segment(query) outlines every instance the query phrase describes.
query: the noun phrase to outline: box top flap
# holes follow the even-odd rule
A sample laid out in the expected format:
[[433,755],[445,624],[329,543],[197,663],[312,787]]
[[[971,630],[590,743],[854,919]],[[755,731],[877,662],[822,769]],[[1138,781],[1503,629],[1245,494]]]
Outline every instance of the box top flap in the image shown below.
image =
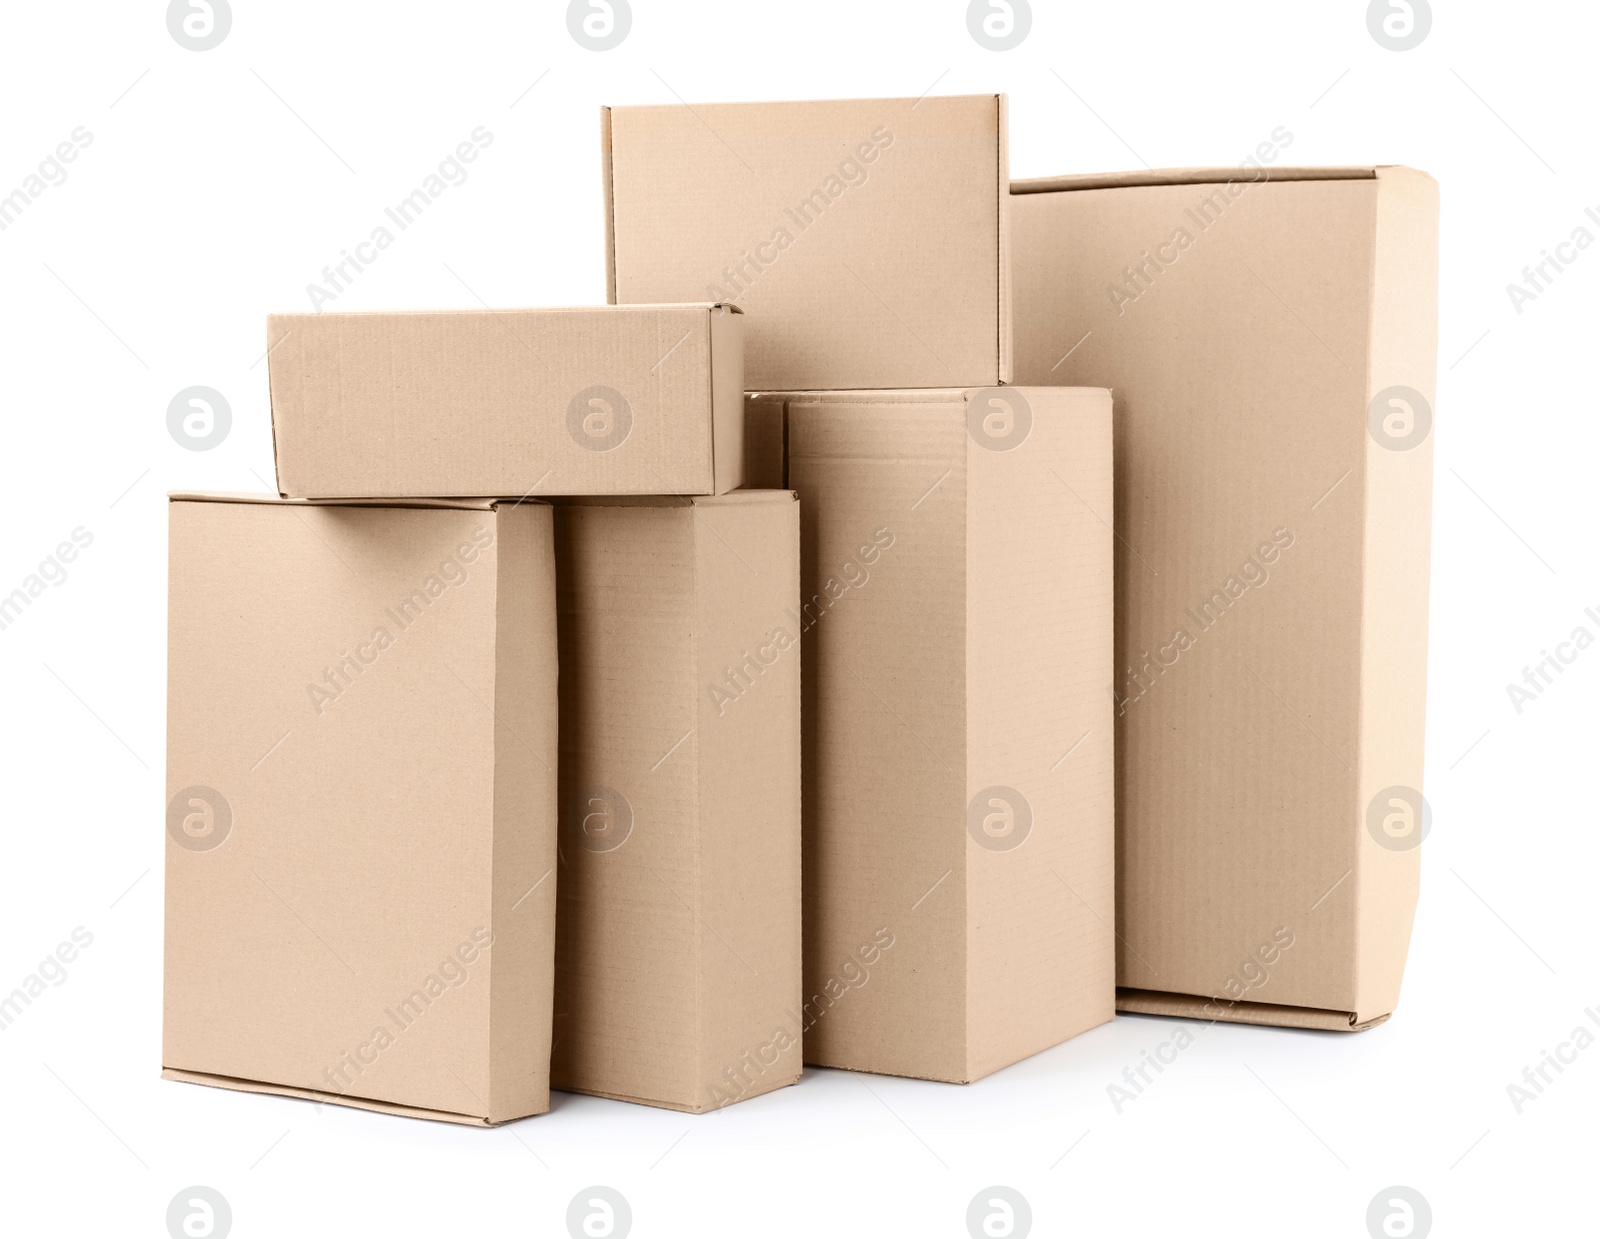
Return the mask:
[[[691,110],[698,112],[727,108],[747,109],[752,111],[786,109],[801,105],[852,105],[867,104],[916,106],[929,98],[953,101],[986,99],[1005,100],[1005,94],[998,92],[976,92],[971,94],[912,97],[908,96],[869,96],[865,97],[839,96],[801,100],[735,101],[696,103]],[[602,115],[609,115],[615,112],[634,112],[678,108],[689,106],[681,103],[650,104],[602,105]]]
[[1011,194],[1021,194],[1116,188],[1217,183],[1248,181],[1370,180],[1376,178],[1384,166],[1283,167],[1279,168],[1225,167],[1140,170],[1016,179],[1011,182]]

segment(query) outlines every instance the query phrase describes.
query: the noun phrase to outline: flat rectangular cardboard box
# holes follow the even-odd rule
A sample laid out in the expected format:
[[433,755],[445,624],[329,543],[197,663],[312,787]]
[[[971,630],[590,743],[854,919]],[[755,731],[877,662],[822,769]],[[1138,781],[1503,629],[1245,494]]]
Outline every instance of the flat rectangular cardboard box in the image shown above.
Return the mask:
[[818,1065],[958,1082],[970,1082],[1111,1019],[1114,1015],[1112,663],[1111,400],[1103,389],[994,389],[760,394],[751,404],[786,408],[789,483],[801,497],[803,567],[805,907],[805,1054]]
[[310,498],[452,496],[522,498],[532,494],[714,494],[732,490],[743,482],[742,416],[744,317],[735,306],[700,304],[560,309],[273,315],[268,320],[269,367],[278,485],[283,495]]
[[1005,96],[986,96],[609,108],[602,111],[602,155],[606,208],[609,301],[620,304],[709,299],[735,303],[751,312],[746,368],[749,389],[827,389],[991,385],[1011,378],[1007,214],[1008,166]]
[[799,522],[797,503],[787,491],[742,491],[720,498],[597,499],[562,502],[555,507],[561,665],[560,772],[562,810],[553,1084],[557,1088],[693,1112],[715,1109],[797,1082],[801,1069],[800,773]]
[[164,1077],[471,1124],[495,1124],[548,1110],[555,921],[557,660],[552,512],[545,504],[393,503],[318,505],[247,496],[173,495],[170,537]]
[[1118,971],[1121,1009],[1346,1031],[1383,1021],[1397,1005],[1418,887],[1423,755],[1437,283],[1437,185],[1423,173],[1392,167],[1300,169],[1264,167],[1113,174],[1016,183],[1013,200],[1019,381],[1105,384],[1114,390],[1117,448]]

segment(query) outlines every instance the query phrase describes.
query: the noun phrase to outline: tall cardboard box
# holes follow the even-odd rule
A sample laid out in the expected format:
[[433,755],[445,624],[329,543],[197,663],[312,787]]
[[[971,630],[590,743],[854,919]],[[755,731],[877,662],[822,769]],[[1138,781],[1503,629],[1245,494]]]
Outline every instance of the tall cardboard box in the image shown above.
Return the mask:
[[574,500],[555,507],[561,660],[560,773],[562,814],[553,1085],[558,1088],[694,1112],[716,1109],[797,1082],[801,1068],[800,780],[799,515],[788,491],[742,491],[721,498]]
[[799,1013],[807,1061],[821,1065],[950,1081],[969,1082],[1112,1018],[1114,1013],[1112,656],[1111,400],[1104,390],[992,389],[760,394],[752,408],[785,411],[789,482],[802,501],[803,603],[795,621],[804,650],[805,1001]]
[[608,108],[602,112],[602,161],[606,204],[609,301],[619,304],[708,299],[735,303],[750,312],[746,384],[751,390],[880,388],[991,385],[1011,378],[1007,197],[1009,176],[1004,96],[985,96]]
[[1012,208],[1017,253],[1017,369],[1021,382],[1103,383],[1115,390],[1117,449],[1118,974],[1122,1009],[1330,1029],[1368,1028],[1395,1010],[1409,941],[1427,813],[1422,791],[1437,278],[1437,185],[1424,174],[1400,167],[1338,169],[1231,169],[1103,175],[1017,183]]
[[274,315],[268,321],[268,356],[277,475],[283,495],[308,498],[569,495],[724,493],[743,484],[743,313],[729,305],[693,304],[561,309]]
[[472,1124],[493,1124],[547,1111],[555,923],[557,658],[551,509],[541,505],[376,502],[365,506],[328,506],[245,497],[175,495],[170,505],[166,912],[163,1074],[169,1078]]

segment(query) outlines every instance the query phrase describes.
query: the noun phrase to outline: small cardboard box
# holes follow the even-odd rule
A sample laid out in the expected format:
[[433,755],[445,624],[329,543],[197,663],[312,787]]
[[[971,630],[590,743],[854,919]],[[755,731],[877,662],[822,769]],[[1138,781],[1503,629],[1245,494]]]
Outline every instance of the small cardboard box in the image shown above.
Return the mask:
[[801,1070],[800,785],[799,517],[794,496],[786,491],[742,491],[722,498],[573,500],[555,507],[561,664],[560,773],[562,810],[553,1086],[698,1113],[795,1083]]
[[552,523],[548,506],[456,503],[324,505],[245,497],[174,495],[170,508],[164,1077],[470,1124],[492,1124],[547,1111],[555,928],[557,660]]
[[314,498],[451,496],[520,498],[536,494],[721,494],[742,484],[743,315],[734,307],[711,304],[525,310],[275,315],[268,319],[269,368],[278,483],[283,495]]
[[990,385],[1010,379],[1007,207],[1008,163],[1004,96],[990,96],[610,108],[602,112],[602,157],[607,219],[609,301],[620,304],[709,299],[736,303],[751,312],[746,381],[750,389],[826,389]]
[[1111,400],[1103,389],[993,389],[761,394],[751,405],[786,408],[789,482],[802,500],[803,604],[797,622],[804,649],[805,1001],[800,1013],[808,1063],[965,1083],[1110,1020],[1114,1013],[1112,715]]
[[1424,174],[1401,168],[1299,169],[1264,167],[1082,176],[1016,184],[1012,212],[1017,251],[1017,370],[1023,382],[1104,383],[1116,393],[1117,505],[1120,1006],[1128,1010],[1343,1030],[1372,1026],[1394,1011],[1408,947],[1427,815],[1422,789],[1437,281],[1437,185]]

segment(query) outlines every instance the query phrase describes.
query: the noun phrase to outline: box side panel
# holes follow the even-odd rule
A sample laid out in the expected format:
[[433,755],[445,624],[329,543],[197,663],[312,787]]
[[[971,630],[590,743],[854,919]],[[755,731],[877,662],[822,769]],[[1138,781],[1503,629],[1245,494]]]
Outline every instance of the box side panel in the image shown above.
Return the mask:
[[[269,426],[271,430],[275,488],[279,497],[287,497],[290,493],[284,480],[285,465],[279,441],[278,428],[279,416],[277,410],[278,382],[272,374],[269,361]],[[267,324],[266,355],[269,359],[278,344],[282,342],[285,329],[281,327],[274,316],[269,316]],[[289,404],[297,407],[300,398],[285,387],[284,397]],[[294,376],[288,375],[285,382],[294,382]]]
[[523,497],[529,494],[707,494],[714,490],[711,320],[703,305],[562,310],[461,311],[444,313],[280,315],[270,321],[281,341],[268,359],[281,487],[289,495],[312,498],[447,496]]
[[615,220],[612,160],[611,108],[602,106],[601,111],[601,161],[603,206],[604,218],[607,303],[613,305],[617,304],[616,287]]
[[1435,400],[1438,264],[1438,187],[1426,174],[1398,168],[1379,170],[1369,384],[1377,409],[1366,445],[1366,509],[1362,631],[1360,781],[1355,814],[1361,861],[1357,877],[1359,961],[1355,1010],[1362,1021],[1392,1012],[1398,999],[1418,892],[1426,691],[1433,439],[1429,423]]
[[1000,233],[996,186],[1004,183],[997,97],[972,97],[621,108],[611,110],[616,300],[625,303],[733,300],[750,313],[746,383],[752,391],[992,384],[999,379],[996,343],[1000,322]]
[[553,1087],[667,1103],[698,1102],[700,1005],[699,926],[695,918],[695,822],[699,758],[695,727],[700,685],[695,682],[694,534],[692,508],[649,506],[562,506],[555,509],[560,657],[560,831]]
[[531,503],[501,508],[493,515],[498,531],[495,680],[484,707],[492,709],[495,733],[495,834],[493,864],[493,951],[491,963],[491,1115],[497,1120],[548,1111],[556,904],[557,746],[557,651],[552,513],[549,507]]
[[1115,997],[1113,740],[1112,489],[1111,396],[1101,389],[1004,388],[975,393],[969,422],[966,572],[967,580],[968,1009],[969,1075],[976,1078],[1113,1018]]
[[727,307],[715,307],[710,312],[711,350],[711,386],[714,429],[713,453],[714,491],[719,495],[746,485],[744,354],[745,315]]
[[1013,195],[1018,382],[1094,383],[1113,389],[1116,445],[1116,659],[1119,983],[1125,987],[1337,1011],[1354,1010],[1357,841],[1349,827],[1358,758],[1366,427],[1358,411],[1365,406],[1375,182],[1370,179],[1164,186]]
[[786,492],[772,503],[712,503],[696,505],[696,614],[699,784],[696,901],[704,998],[699,1086],[706,1108],[729,1104],[798,1081],[802,1065],[800,783],[801,647],[793,616],[799,605],[799,507]]
[[494,517],[481,511],[314,508],[186,501],[171,503],[164,1067],[487,1118],[489,1093],[491,887],[494,773],[493,695],[497,552]]
[[964,403],[956,401],[888,406],[789,404],[789,483],[800,495],[802,528],[803,764],[806,1061],[823,1065],[949,1080],[966,1079],[966,549],[966,432]]
[[1006,95],[997,96],[997,124],[999,139],[997,188],[998,268],[999,303],[997,309],[998,339],[998,374],[1000,383],[1009,383],[1014,380],[1013,303],[1011,270],[1012,252],[1010,228],[1009,105]]

